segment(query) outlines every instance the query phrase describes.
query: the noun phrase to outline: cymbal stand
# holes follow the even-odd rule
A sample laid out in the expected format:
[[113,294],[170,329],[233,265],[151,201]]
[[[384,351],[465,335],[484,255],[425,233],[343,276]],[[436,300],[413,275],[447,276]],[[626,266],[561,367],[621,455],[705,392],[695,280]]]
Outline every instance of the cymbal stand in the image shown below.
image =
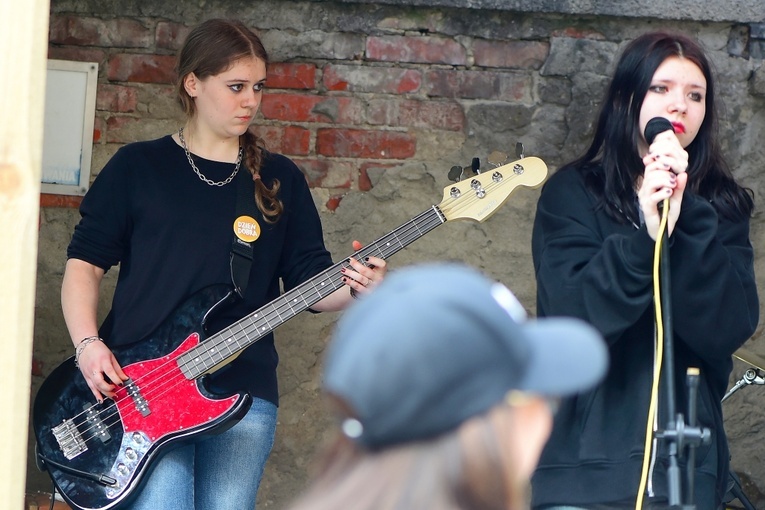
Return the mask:
[[765,378],[762,371],[756,368],[748,368],[741,378],[731,387],[721,400],[723,402],[730,397],[733,393],[746,386],[754,384],[755,385],[765,385]]
[[[765,378],[763,375],[763,371],[758,368],[748,368],[741,378],[731,387],[721,400],[721,403],[728,399],[735,392],[744,387],[752,385],[761,385],[765,384]],[[734,499],[738,499],[746,510],[757,510],[747,497],[744,492],[739,479],[735,473],[731,468],[728,486],[728,493],[730,496],[723,502],[727,503]]]

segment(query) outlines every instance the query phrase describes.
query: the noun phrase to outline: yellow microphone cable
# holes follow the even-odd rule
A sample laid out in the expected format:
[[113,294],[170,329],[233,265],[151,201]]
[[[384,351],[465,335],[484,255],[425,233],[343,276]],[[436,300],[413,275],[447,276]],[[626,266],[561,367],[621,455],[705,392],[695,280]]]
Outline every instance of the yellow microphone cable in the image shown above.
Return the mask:
[[645,490],[647,485],[653,435],[653,426],[655,421],[663,356],[663,342],[664,334],[661,301],[660,276],[659,272],[662,241],[667,225],[669,209],[669,198],[663,200],[662,215],[655,242],[653,272],[655,318],[657,329],[655,352],[654,374],[646,428],[644,454],[640,484],[636,501],[636,510],[642,510]]

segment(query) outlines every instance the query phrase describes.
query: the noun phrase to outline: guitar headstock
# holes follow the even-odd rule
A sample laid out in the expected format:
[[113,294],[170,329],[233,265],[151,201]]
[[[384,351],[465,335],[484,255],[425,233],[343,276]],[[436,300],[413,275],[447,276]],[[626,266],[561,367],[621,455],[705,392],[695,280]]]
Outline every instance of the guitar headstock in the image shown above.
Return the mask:
[[547,165],[538,157],[525,157],[473,176],[444,188],[443,201],[438,205],[447,220],[462,219],[470,219],[480,222],[490,217],[509,197],[519,186],[525,186],[533,189],[541,186],[547,176]]

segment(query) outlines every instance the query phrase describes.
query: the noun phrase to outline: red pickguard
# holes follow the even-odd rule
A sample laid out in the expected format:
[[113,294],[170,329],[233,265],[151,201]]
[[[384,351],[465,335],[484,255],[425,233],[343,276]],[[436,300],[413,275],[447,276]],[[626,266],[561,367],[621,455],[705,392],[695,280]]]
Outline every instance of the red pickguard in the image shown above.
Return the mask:
[[200,393],[196,380],[189,380],[182,373],[176,361],[180,355],[199,344],[199,335],[195,333],[185,339],[175,351],[163,357],[138,362],[122,368],[134,383],[147,402],[150,413],[145,418],[137,408],[133,398],[127,392],[125,386],[119,389],[115,398],[125,432],[139,431],[143,432],[154,442],[168,434],[186,430],[211,421],[227,413],[240,398],[236,395],[227,398],[213,400]]

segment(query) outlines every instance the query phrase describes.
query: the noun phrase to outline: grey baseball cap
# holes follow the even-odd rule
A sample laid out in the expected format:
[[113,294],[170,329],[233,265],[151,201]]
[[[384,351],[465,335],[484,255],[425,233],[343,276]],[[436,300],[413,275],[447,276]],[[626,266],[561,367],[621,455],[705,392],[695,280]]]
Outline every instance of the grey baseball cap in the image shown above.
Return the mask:
[[544,318],[527,321],[525,310],[508,288],[463,264],[441,263],[416,265],[391,272],[378,288],[355,303],[340,318],[326,356],[324,368],[324,390],[350,405],[355,430],[346,433],[361,444],[371,449],[433,437],[453,429],[471,417],[484,413],[501,402],[511,390],[520,390],[544,396],[563,397],[590,389],[604,377],[608,364],[608,352],[601,335],[589,324],[575,318]]

